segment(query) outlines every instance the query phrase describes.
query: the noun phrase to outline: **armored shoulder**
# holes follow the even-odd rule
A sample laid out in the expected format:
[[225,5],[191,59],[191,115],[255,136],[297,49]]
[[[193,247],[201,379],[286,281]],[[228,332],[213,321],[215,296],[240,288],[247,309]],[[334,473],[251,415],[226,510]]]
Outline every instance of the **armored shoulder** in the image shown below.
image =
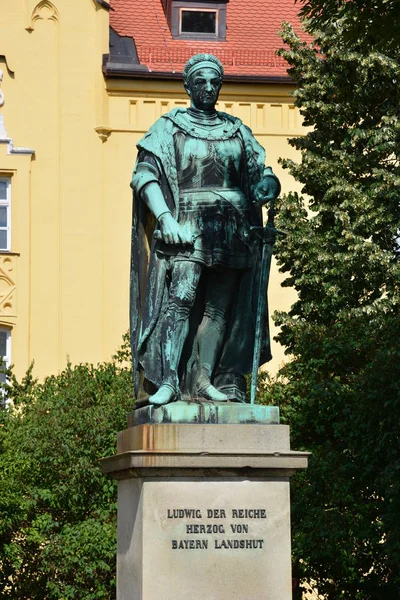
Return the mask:
[[218,111],[218,115],[220,119],[228,121],[238,127],[244,126],[241,120],[241,119],[230,114],[226,113],[222,111]]
[[168,113],[160,117],[149,129],[145,135],[141,138],[137,144],[138,151],[142,149],[158,154],[161,148],[168,139],[173,128],[173,123],[168,117],[170,113]]

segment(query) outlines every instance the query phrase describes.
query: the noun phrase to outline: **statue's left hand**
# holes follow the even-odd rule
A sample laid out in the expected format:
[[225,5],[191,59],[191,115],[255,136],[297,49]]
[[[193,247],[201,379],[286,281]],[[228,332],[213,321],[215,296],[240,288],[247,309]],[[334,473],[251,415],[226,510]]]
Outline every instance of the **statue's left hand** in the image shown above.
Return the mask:
[[268,176],[262,179],[255,187],[253,192],[254,200],[261,205],[263,205],[276,198],[279,194],[280,190],[280,186],[276,178]]

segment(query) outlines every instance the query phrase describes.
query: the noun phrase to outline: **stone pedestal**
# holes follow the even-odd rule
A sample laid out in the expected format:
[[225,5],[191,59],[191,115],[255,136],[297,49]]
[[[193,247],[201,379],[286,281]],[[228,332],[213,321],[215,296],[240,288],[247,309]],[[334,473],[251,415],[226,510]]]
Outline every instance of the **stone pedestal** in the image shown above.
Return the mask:
[[[290,451],[288,426],[267,424],[276,414],[267,407],[256,407],[257,419],[245,405],[236,416],[224,413],[222,425],[218,418],[212,422],[171,423],[171,414],[163,417],[152,409],[148,414],[148,424],[143,413],[137,415],[139,423],[135,425],[131,415],[129,428],[118,435],[118,454],[103,461],[103,471],[119,480],[118,512],[117,600],[291,600],[291,559],[289,477],[298,469],[306,468],[308,453]],[[254,416],[246,420],[243,416],[246,410]]]

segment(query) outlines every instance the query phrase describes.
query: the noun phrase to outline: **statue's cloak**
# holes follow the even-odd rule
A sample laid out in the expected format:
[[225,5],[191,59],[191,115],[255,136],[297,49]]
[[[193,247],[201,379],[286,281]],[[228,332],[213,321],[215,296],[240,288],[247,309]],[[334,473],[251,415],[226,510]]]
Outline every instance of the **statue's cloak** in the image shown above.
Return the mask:
[[[157,252],[157,241],[152,237],[156,226],[153,215],[136,192],[133,184],[133,207],[130,286],[130,326],[136,398],[139,404],[146,402],[147,397],[159,388],[163,380],[163,362],[161,352],[161,325],[168,301],[170,260]],[[234,388],[242,390],[242,394],[236,395],[238,400],[244,401],[245,384],[244,375],[251,371],[254,346],[256,314],[259,289],[258,285],[261,263],[261,249],[259,247],[253,269],[243,270],[233,301],[222,351],[214,373],[213,384],[226,394]],[[173,134],[185,118],[186,109],[175,109],[159,119],[137,144],[138,150],[152,155],[159,173],[159,181],[167,205],[173,216],[178,220],[179,196]],[[251,215],[251,225],[262,226],[261,208],[252,202],[252,190],[264,175],[265,161],[265,151],[255,139],[251,131],[240,120],[225,113],[219,113],[219,117],[229,121],[232,132],[237,132],[242,137],[246,158],[245,194],[248,198]],[[190,332],[183,351],[179,376],[183,397],[194,397],[197,368],[197,353],[196,332],[202,316],[202,296],[200,288],[190,319]],[[260,365],[271,359],[268,314],[268,309],[265,316]],[[133,175],[135,180],[136,166]]]

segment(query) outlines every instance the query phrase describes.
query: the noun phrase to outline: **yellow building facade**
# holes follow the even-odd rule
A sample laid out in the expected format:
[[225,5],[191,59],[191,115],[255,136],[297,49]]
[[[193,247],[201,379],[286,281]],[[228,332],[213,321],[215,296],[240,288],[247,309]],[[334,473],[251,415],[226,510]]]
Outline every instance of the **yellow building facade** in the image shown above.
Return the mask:
[[[109,52],[109,15],[107,5],[99,0],[0,0],[0,67],[2,75],[0,101],[0,352],[14,364],[17,377],[21,377],[34,359],[34,373],[41,378],[60,371],[69,359],[73,363],[107,361],[119,346],[128,326],[128,288],[130,253],[131,206],[130,178],[136,155],[136,142],[160,115],[177,106],[186,106],[188,102],[182,83],[176,80],[141,78],[104,78],[102,70],[102,57]],[[296,183],[277,165],[278,157],[296,158],[296,153],[287,143],[288,138],[302,133],[301,119],[290,95],[291,85],[225,83],[220,97],[219,108],[241,118],[267,150],[267,161],[282,180],[283,193],[296,188]],[[270,286],[270,310],[288,308],[293,298],[289,290],[281,290],[279,274],[274,266]],[[275,371],[283,359],[283,351],[274,343],[271,370]]]

